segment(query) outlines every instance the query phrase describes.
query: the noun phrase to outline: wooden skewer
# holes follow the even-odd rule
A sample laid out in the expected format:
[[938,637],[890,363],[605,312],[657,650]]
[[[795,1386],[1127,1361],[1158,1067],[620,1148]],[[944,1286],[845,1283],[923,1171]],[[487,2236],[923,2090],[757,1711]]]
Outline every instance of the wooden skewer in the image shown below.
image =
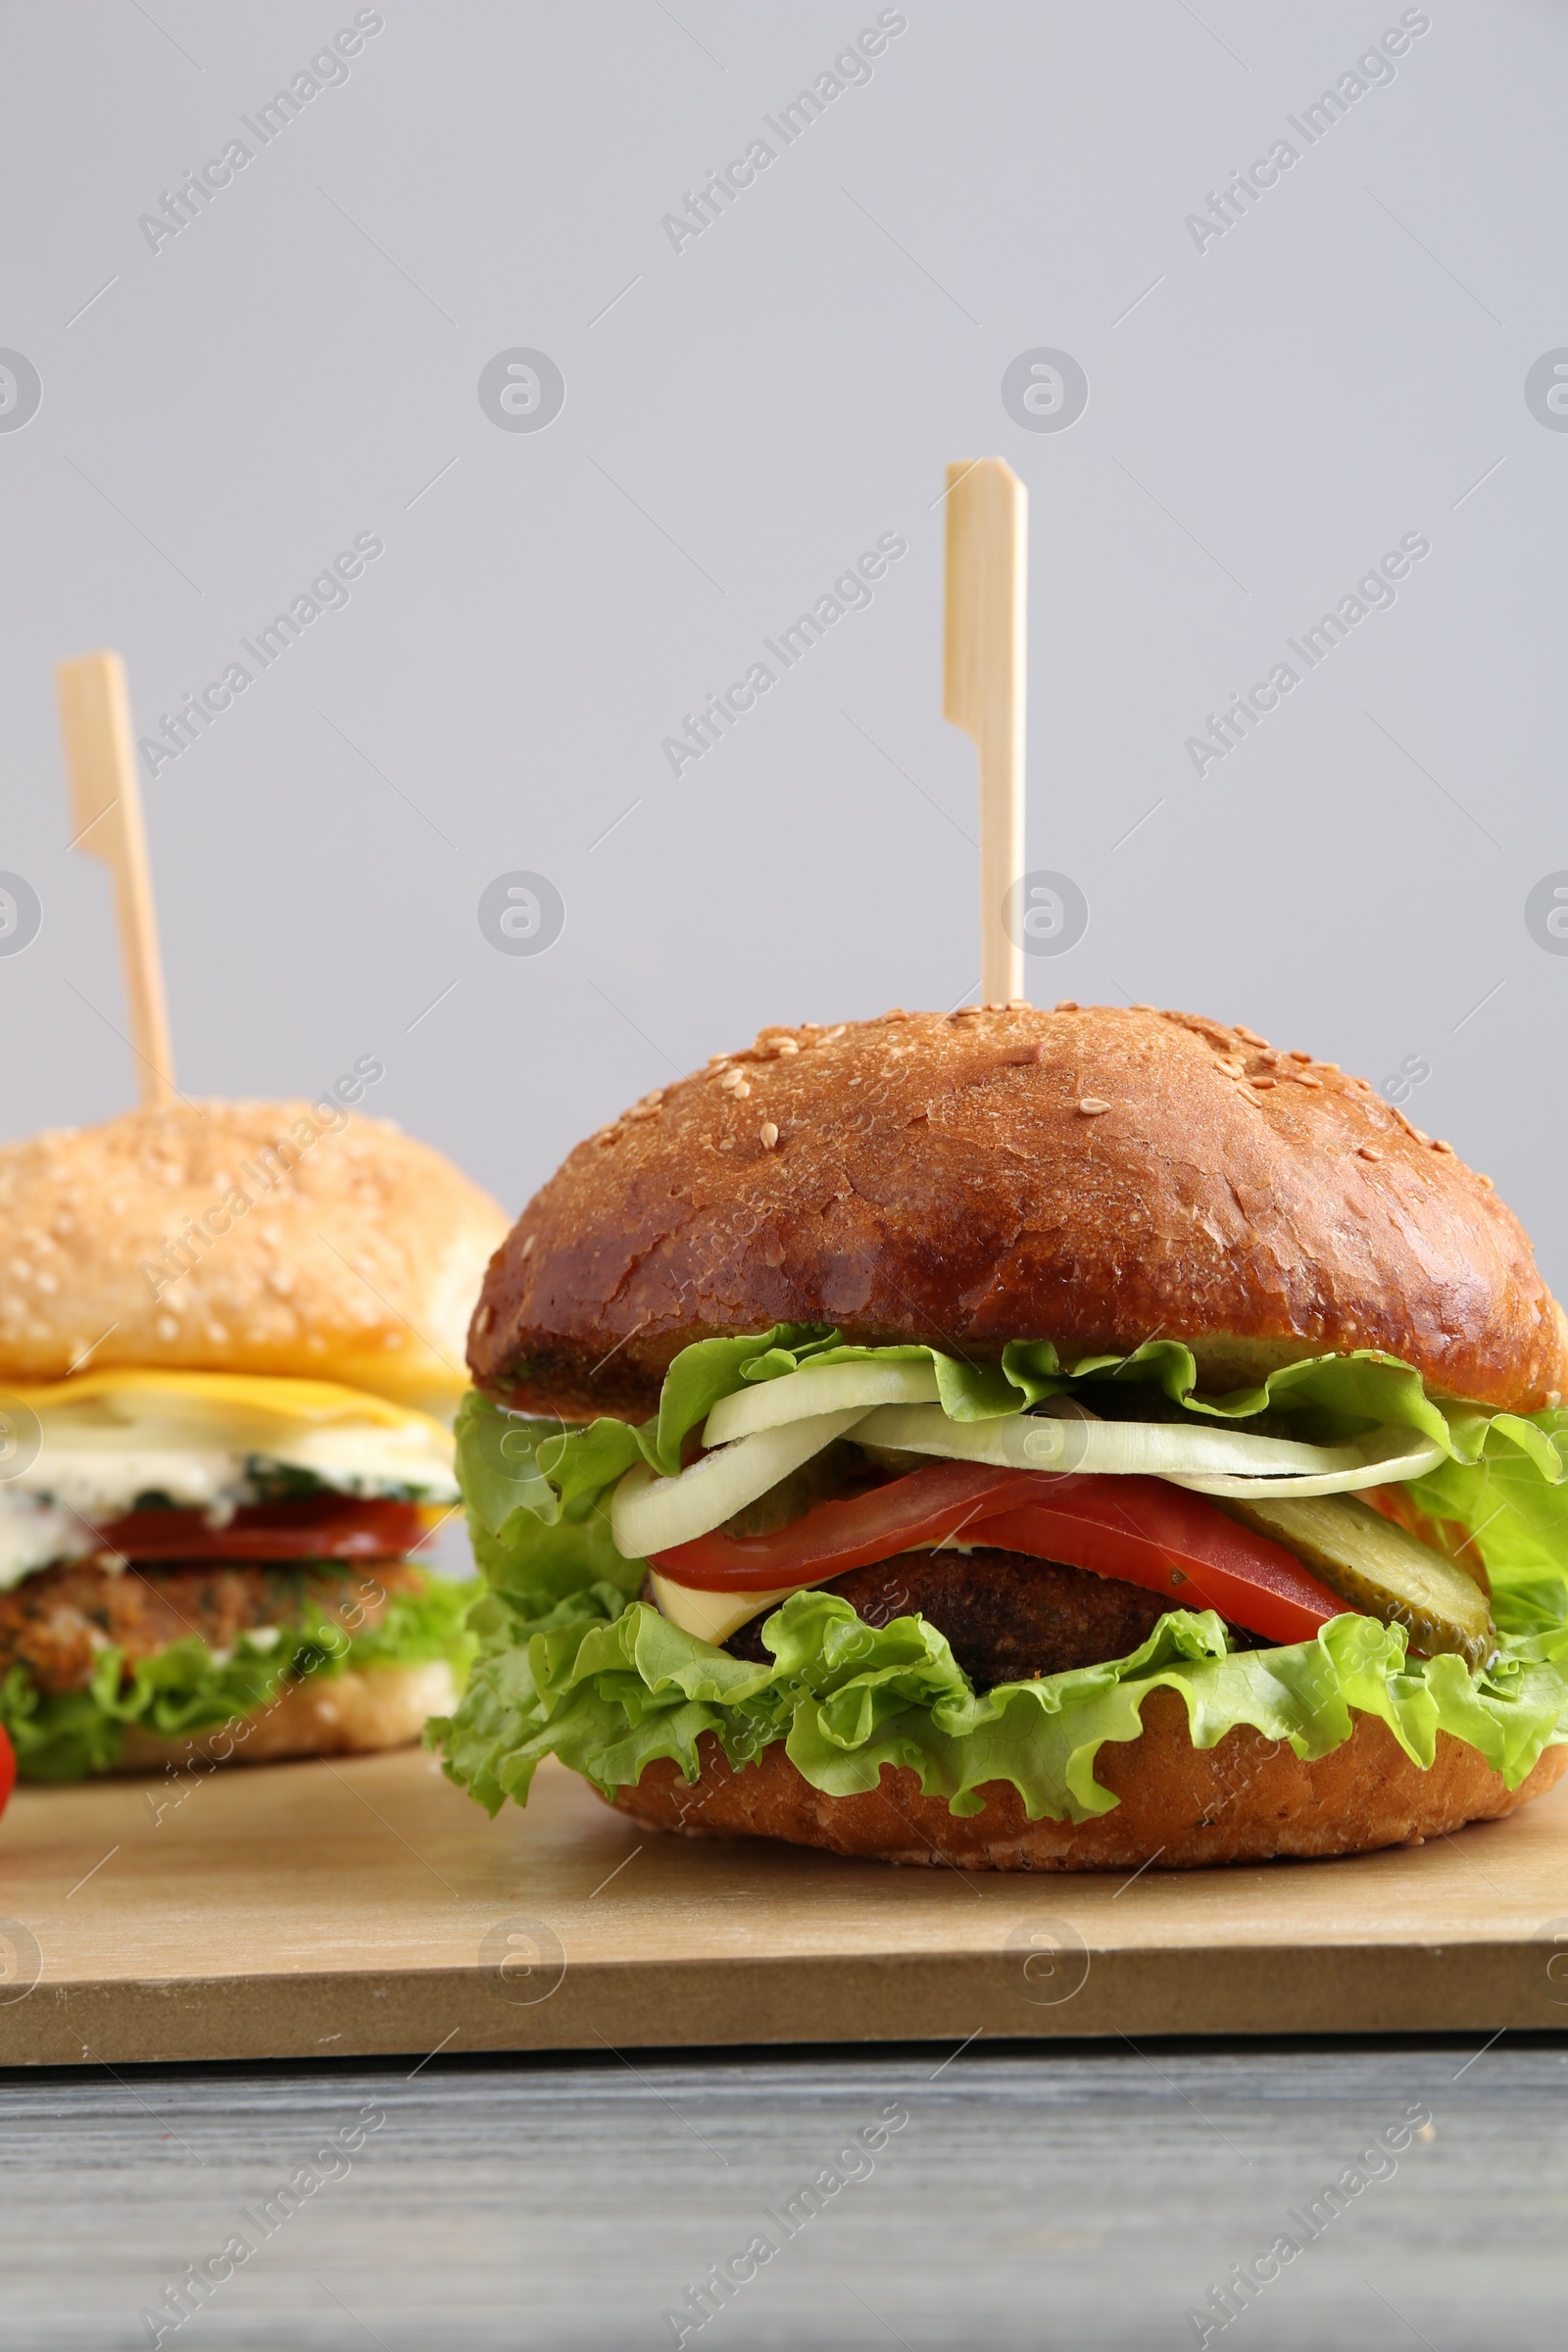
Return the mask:
[[978,751],[981,832],[981,1000],[1004,1003],[1023,996],[1023,951],[1008,935],[1004,918],[1007,898],[1024,871],[1027,490],[1003,458],[952,463],[947,470],[946,605],[944,716],[972,736]]
[[166,999],[124,667],[119,653],[105,651],[61,662],[56,672],[60,719],[72,796],[73,847],[104,858],[112,867],[131,1038],[143,1105],[167,1103],[175,1096]]

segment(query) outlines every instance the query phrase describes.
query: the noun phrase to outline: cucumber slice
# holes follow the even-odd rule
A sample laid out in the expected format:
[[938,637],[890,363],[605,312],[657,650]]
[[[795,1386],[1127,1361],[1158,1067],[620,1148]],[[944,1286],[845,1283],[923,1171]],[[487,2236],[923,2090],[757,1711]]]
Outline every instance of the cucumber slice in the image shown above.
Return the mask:
[[1497,1645],[1486,1594],[1465,1571],[1350,1494],[1334,1494],[1298,1499],[1216,1500],[1216,1507],[1283,1544],[1353,1609],[1406,1629],[1412,1653],[1454,1652],[1473,1669],[1484,1663]]

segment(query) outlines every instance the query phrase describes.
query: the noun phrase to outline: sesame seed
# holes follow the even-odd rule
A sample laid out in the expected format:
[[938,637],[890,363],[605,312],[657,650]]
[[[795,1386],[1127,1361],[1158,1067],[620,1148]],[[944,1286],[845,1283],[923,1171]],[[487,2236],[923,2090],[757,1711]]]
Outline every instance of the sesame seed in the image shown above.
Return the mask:
[[1432,1143],[1430,1147],[1434,1152],[1447,1155],[1454,1155],[1452,1145],[1446,1141],[1437,1140]]
[[760,1141],[764,1150],[771,1151],[777,1146],[779,1131],[777,1125],[770,1120],[762,1123],[760,1131]]
[[1096,1116],[1109,1111],[1111,1107],[1110,1103],[1102,1099],[1087,1095],[1078,1102],[1077,1106],[1080,1113],[1089,1116]]
[[978,1004],[969,1004],[956,1007],[949,1017],[954,1021],[980,1016],[981,1008]]
[[1059,1000],[1054,1009],[1060,1011],[1074,1011],[1080,1008],[1077,1000]]
[[736,1101],[748,1098],[752,1091],[750,1083],[746,1079],[742,1078],[729,1089],[732,1099]]
[[801,1049],[797,1041],[793,1037],[779,1039],[776,1044],[776,1051],[781,1055],[791,1055],[798,1054]]
[[535,1234],[529,1234],[522,1242],[519,1252],[519,1259],[526,1259],[531,1253],[535,1246],[536,1238]]
[[1368,1145],[1364,1145],[1358,1148],[1358,1153],[1364,1160],[1375,1163],[1381,1161],[1383,1154],[1378,1149]]
[[[1490,1191],[1495,1190],[1494,1180],[1488,1175],[1477,1172],[1477,1181]],[[1556,1398],[1549,1400],[1555,1405]]]
[[995,1001],[986,1003],[983,1009],[988,1012],[994,1012],[1008,1009],[1007,1004],[1004,1001]]
[[480,1306],[475,1317],[474,1328],[477,1334],[482,1335],[490,1329],[493,1318],[493,1308],[488,1302]]
[[1245,1064],[1238,1058],[1221,1056],[1215,1062],[1216,1068],[1230,1078],[1239,1079],[1244,1075]]
[[1313,1058],[1310,1054],[1297,1050],[1291,1050],[1288,1057],[1293,1060],[1304,1064],[1309,1064]]
[[1019,1011],[1032,1009],[1029,1000],[1023,999],[1008,1000],[1004,1009]]
[[1257,1049],[1266,1050],[1269,1042],[1257,1032],[1238,1023],[1235,1027],[1235,1034]]
[[1283,1075],[1303,1087],[1321,1092],[1321,1080],[1300,1069],[1286,1071]]
[[1252,1087],[1259,1091],[1265,1091],[1272,1090],[1278,1082],[1272,1075],[1255,1075],[1250,1082]]

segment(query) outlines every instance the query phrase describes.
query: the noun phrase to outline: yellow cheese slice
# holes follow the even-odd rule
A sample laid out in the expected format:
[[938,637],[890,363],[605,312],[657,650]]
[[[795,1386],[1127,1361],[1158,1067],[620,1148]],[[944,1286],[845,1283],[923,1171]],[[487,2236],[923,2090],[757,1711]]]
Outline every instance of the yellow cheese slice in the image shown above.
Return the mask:
[[365,1390],[328,1382],[279,1377],[133,1367],[88,1372],[56,1384],[7,1386],[7,1395],[31,1408],[43,1420],[60,1413],[77,1414],[82,1407],[98,1406],[97,1419],[169,1421],[187,1418],[214,1432],[220,1426],[252,1431],[258,1422],[319,1423],[348,1419],[393,1428],[413,1426],[443,1427],[432,1417]]
[[793,1592],[807,1588],[794,1586],[767,1592],[728,1592],[694,1589],[672,1582],[650,1570],[650,1581],[660,1612],[669,1621],[697,1638],[718,1646],[750,1620],[766,1612]]

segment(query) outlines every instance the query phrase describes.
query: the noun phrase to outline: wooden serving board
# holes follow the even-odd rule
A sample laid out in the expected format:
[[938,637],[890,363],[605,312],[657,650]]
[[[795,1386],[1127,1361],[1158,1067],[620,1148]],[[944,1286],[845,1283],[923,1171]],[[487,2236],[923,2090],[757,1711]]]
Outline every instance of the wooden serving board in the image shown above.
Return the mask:
[[532,1803],[491,1822],[419,1751],[217,1772],[181,1785],[149,1780],[18,1792],[0,1828],[0,2064],[13,2066],[458,2051],[863,2040],[1568,2028],[1568,1781],[1513,1817],[1424,1845],[1348,1860],[1135,1876],[1023,1877],[893,1867],[756,1841],[690,1840],[640,1830],[554,1762],[540,1771]]

